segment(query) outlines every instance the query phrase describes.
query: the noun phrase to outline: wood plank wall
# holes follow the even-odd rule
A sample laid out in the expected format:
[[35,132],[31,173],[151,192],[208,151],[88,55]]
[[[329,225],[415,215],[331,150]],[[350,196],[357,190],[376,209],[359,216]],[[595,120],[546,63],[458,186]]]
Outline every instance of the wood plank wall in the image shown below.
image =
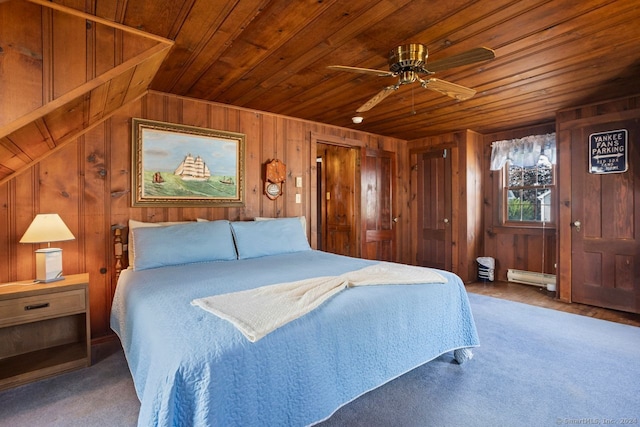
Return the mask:
[[[315,146],[310,142],[324,134],[327,140],[357,141],[367,147],[397,152],[397,194],[393,204],[399,216],[397,262],[412,263],[410,240],[413,196],[410,191],[409,145],[403,141],[331,126],[250,110],[152,92],[140,100],[128,104],[100,125],[81,136],[71,144],[0,186],[0,282],[34,278],[34,246],[17,243],[37,212],[58,212],[76,237],[76,241],[59,243],[64,251],[64,269],[66,274],[88,271],[92,277],[90,284],[93,338],[109,335],[108,317],[115,284],[112,279],[113,258],[111,240],[111,225],[125,223],[130,218],[145,221],[190,220],[199,217],[209,218],[247,219],[256,216],[276,216],[313,215],[315,183]],[[246,205],[242,208],[130,208],[131,150],[131,117],[138,117],[247,133],[246,165]],[[506,228],[500,226],[497,215],[494,175],[488,171],[491,141],[553,131],[554,124],[482,136],[483,153],[481,161],[482,177],[482,255],[496,257],[498,264],[498,279],[506,278],[506,268],[536,270],[541,263],[543,236],[539,230]],[[271,202],[262,193],[262,164],[277,156],[287,165],[288,175],[283,197]],[[551,272],[555,258],[555,230],[547,229],[544,236],[545,271]],[[303,176],[302,204],[295,204],[294,176]],[[457,145],[457,139],[451,134],[432,138],[431,144]],[[473,257],[472,251],[459,256]]]
[[[483,173],[483,221],[484,241],[482,255],[496,258],[496,280],[507,280],[507,270],[510,268],[538,272],[543,271],[550,274],[556,274],[556,229],[555,225],[548,226],[543,229],[539,228],[511,227],[502,225],[499,209],[501,193],[500,187],[501,183],[500,171],[490,171],[489,166],[491,155],[491,143],[495,141],[521,138],[525,136],[555,132],[555,122],[543,125],[484,135]],[[557,207],[557,190],[553,203]]]
[[[90,287],[92,334],[94,338],[109,334],[108,319],[115,284],[112,279],[114,260],[111,242],[111,225],[124,225],[129,218],[144,221],[166,221],[193,220],[197,218],[241,220],[261,216],[313,216],[311,199],[315,186],[315,149],[311,143],[311,136],[327,135],[327,140],[356,141],[366,147],[391,151],[403,150],[404,142],[396,139],[255,111],[153,92],[122,108],[100,125],[80,136],[77,140],[0,186],[0,278],[0,282],[29,279],[35,276],[34,245],[18,244],[19,240],[37,212],[58,212],[76,237],[75,241],[61,243],[65,275],[86,271],[90,273]],[[246,134],[246,206],[239,208],[131,208],[131,119],[136,117],[242,133]],[[279,158],[287,165],[287,181],[284,186],[284,195],[273,202],[263,195],[263,164],[274,158]],[[294,179],[297,175],[303,177],[302,203],[296,205]],[[401,221],[398,225],[398,236],[406,235]],[[408,250],[400,250],[399,261]],[[398,187],[404,187],[401,178]],[[398,209],[404,205],[397,201]]]

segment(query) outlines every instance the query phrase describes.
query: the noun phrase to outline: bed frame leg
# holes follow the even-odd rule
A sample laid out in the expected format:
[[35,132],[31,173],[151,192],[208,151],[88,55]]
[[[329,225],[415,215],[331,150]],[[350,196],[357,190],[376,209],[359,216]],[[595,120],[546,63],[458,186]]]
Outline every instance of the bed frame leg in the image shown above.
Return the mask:
[[458,364],[462,364],[472,359],[473,357],[473,353],[471,349],[469,348],[462,348],[454,351],[454,357]]

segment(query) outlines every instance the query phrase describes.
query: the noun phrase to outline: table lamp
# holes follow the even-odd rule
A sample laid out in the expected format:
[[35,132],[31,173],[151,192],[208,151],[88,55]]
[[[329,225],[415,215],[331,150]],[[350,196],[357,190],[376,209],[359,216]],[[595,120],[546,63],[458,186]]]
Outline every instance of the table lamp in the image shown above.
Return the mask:
[[62,220],[58,214],[37,214],[21,239],[19,243],[47,243],[48,247],[35,250],[36,258],[36,282],[42,282],[46,283],[63,279],[62,272],[62,249],[49,247],[51,242],[74,240],[74,236]]

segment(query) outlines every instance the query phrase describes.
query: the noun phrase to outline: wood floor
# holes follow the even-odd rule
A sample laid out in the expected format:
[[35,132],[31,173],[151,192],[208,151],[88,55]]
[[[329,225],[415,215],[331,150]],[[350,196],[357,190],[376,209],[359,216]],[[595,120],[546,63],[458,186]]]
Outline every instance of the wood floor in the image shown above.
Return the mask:
[[574,303],[569,304],[557,300],[555,296],[555,292],[549,292],[544,288],[533,286],[507,282],[494,282],[477,282],[466,285],[466,291],[490,296],[567,312],[640,327],[640,314],[629,313]]

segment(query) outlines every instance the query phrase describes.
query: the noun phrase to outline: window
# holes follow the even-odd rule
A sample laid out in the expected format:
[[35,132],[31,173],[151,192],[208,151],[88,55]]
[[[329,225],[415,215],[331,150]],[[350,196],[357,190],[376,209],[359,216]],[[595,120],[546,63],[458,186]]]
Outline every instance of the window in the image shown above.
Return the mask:
[[508,161],[504,168],[504,183],[503,191],[505,208],[504,213],[504,222],[551,222],[551,203],[554,193],[554,168],[550,161],[545,155],[541,155],[536,165],[532,167],[517,166]]
[[555,133],[544,135],[534,135],[512,140],[496,141],[492,145],[491,170],[503,170],[503,176],[501,188],[503,212],[502,218],[504,223],[523,223],[527,222],[532,224],[552,222],[552,205],[555,195]]

